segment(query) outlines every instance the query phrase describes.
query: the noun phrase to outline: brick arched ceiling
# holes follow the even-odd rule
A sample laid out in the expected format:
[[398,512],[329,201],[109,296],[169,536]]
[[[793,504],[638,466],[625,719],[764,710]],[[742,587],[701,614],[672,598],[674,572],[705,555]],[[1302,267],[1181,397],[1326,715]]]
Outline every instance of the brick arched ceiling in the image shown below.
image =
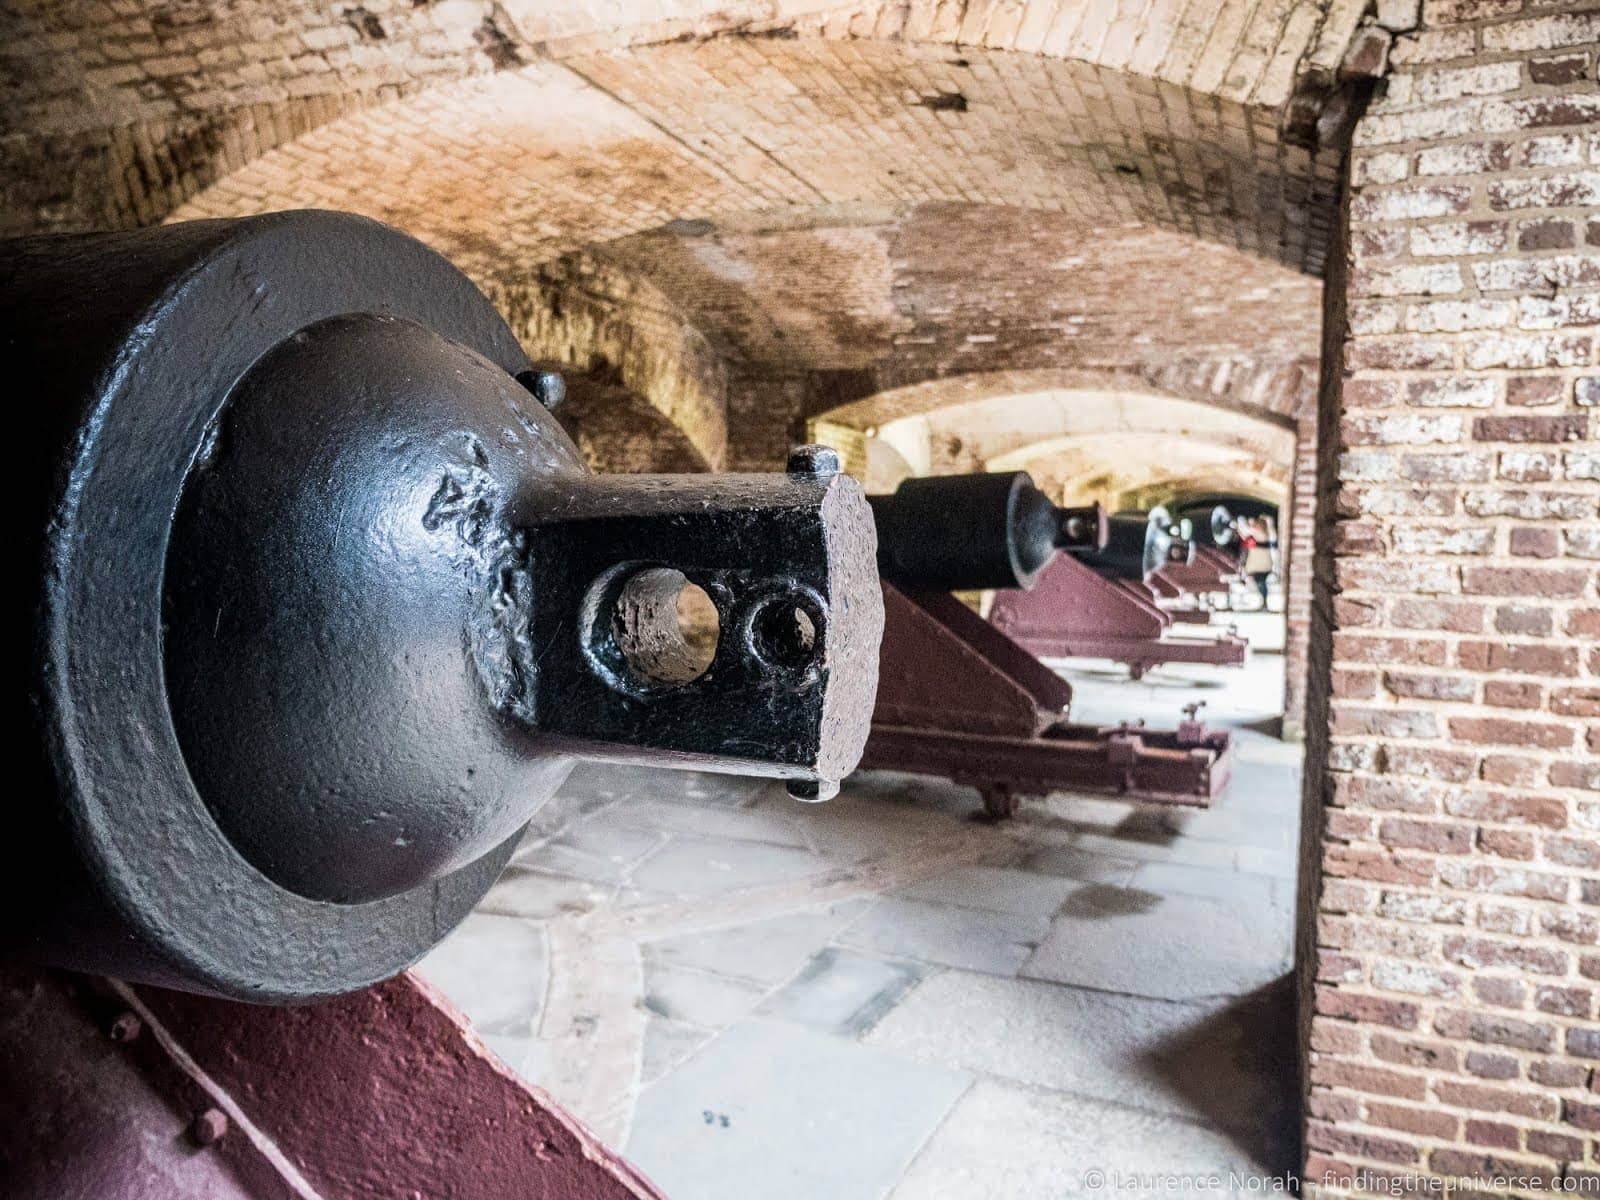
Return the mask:
[[1280,139],[1239,102],[1170,85],[1157,87],[1097,65],[1012,52],[919,43],[760,38],[725,38],[617,51],[562,64],[545,62],[434,88],[411,98],[337,118],[231,173],[178,209],[178,216],[235,215],[309,202],[363,212],[422,236],[481,279],[504,278],[563,251],[678,221],[714,220],[731,214],[855,203],[906,206],[938,199],[1058,211],[1089,222],[1137,220],[1259,254],[1315,274],[1321,270],[1335,191],[1332,164]]
[[[0,48],[0,151],[8,232],[149,223],[271,150],[348,115],[458,81],[493,75],[536,76],[534,91],[514,86],[423,101],[421,111],[441,120],[462,103],[492,120],[521,99],[537,99],[563,66],[694,155],[709,152],[723,167],[738,168],[736,149],[757,161],[776,147],[733,122],[740,86],[778,84],[772,116],[799,116],[806,104],[877,114],[876,123],[890,134],[897,109],[923,107],[948,119],[964,105],[978,117],[949,128],[973,135],[1001,111],[1056,105],[1059,126],[1098,170],[1140,165],[1138,137],[1154,138],[1145,183],[1157,190],[1186,189],[1215,207],[1202,217],[1229,224],[1228,205],[1251,215],[1266,202],[1252,245],[1278,240],[1285,251],[1313,264],[1319,219],[1307,230],[1279,228],[1308,215],[1300,181],[1331,180],[1331,163],[1277,145],[1312,146],[1336,132],[1340,67],[1350,67],[1364,6],[1330,0],[1193,0],[1124,7],[1091,0],[996,4],[989,0],[635,0],[599,5],[577,0],[381,0],[337,6],[301,0],[188,0],[146,5],[37,4],[5,10]],[[1112,108],[1134,144],[1083,125],[1087,108]],[[1255,174],[1296,180],[1283,197],[1264,196],[1240,168],[1249,161]],[[699,125],[679,110],[709,84],[717,115]],[[886,73],[883,60],[894,45],[915,68]],[[1018,65],[1022,61],[1076,64],[1082,71]],[[654,45],[661,53],[634,57],[617,51]],[[885,106],[890,82],[909,86]],[[760,162],[741,182],[760,187]],[[1139,184],[1123,180],[1119,195],[1136,196]],[[1197,152],[1208,141],[1222,153]]]
[[574,441],[589,468],[603,473],[688,473],[708,470],[708,463],[682,429],[656,407],[625,387],[578,371],[565,371],[566,397],[554,412],[559,423]]
[[[678,423],[711,463],[776,463],[803,419],[819,417],[858,429],[985,400],[1088,389],[1180,397],[1290,428],[1313,404],[1321,294],[1318,281],[1255,255],[1132,222],[1096,226],[1064,213],[940,202],[898,211],[866,206],[819,208],[676,223],[541,263],[524,283],[491,287],[530,352],[611,372]],[[1047,403],[1025,427],[1041,439],[1062,434]]]
[[1126,492],[1202,475],[1281,499],[1293,472],[1295,432],[1271,420],[1175,397],[1151,393],[1074,389],[1037,392],[1001,393],[900,418],[870,429],[865,451],[852,457],[872,490],[889,490],[904,476],[1026,469],[1053,494],[1075,501],[1098,499],[1108,502]]
[[[1134,220],[1087,220],[1075,214],[990,204],[935,202],[900,210],[869,207],[804,209],[674,225],[595,248],[594,257],[646,280],[730,360],[788,368],[868,372],[877,391],[947,375],[1062,367],[1125,370],[1140,364],[1168,372],[1175,363],[1315,364],[1321,288],[1315,280],[1259,256]],[[1276,411],[1294,412],[1292,393]]]
[[[78,6],[45,6],[14,20],[11,135],[3,140],[11,211],[30,227],[73,227],[323,206],[365,212],[424,238],[458,262],[494,294],[534,352],[571,361],[645,397],[712,466],[769,463],[806,418],[850,402],[930,404],[948,379],[999,372],[1090,373],[1243,411],[1291,416],[1308,403],[1316,353],[1317,288],[1335,192],[1336,144],[1320,144],[1314,128],[1358,28],[1359,6],[1200,0],[1125,14],[1095,0],[1006,6],[962,0],[863,5],[782,0],[749,7],[641,0],[603,11],[564,0],[502,4],[455,0],[333,8],[283,0],[122,8],[89,20]],[[606,310],[618,289],[631,293],[625,317]]]
[[1013,459],[1011,466],[1027,469],[1042,489],[1070,504],[1098,500],[1112,505],[1132,491],[1166,501],[1193,488],[1195,479],[1205,479],[1212,488],[1261,496],[1281,505],[1287,498],[1291,469],[1243,448],[1170,436],[1143,434],[1104,434],[1085,437],[1047,453]]

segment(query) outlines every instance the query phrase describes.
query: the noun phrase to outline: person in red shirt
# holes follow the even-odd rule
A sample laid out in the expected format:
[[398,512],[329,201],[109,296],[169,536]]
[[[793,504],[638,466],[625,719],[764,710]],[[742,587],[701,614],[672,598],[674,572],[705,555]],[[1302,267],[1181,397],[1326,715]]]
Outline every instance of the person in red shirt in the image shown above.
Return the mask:
[[1264,612],[1268,606],[1268,582],[1272,571],[1271,534],[1262,518],[1243,518],[1238,522],[1241,551],[1241,571],[1250,578],[1256,587],[1261,599],[1261,608]]

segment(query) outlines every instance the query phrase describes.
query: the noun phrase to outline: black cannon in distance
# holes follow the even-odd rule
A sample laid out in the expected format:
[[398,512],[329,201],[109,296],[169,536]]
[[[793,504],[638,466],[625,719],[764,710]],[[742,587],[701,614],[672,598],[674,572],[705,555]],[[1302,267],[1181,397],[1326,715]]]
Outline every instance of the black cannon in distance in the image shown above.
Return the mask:
[[1215,504],[1208,507],[1191,508],[1177,520],[1190,531],[1192,551],[1186,563],[1167,562],[1144,580],[1145,584],[1161,600],[1166,611],[1177,621],[1206,625],[1216,609],[1230,607],[1233,587],[1242,580],[1236,516],[1226,504]]
[[1215,666],[1242,666],[1248,658],[1248,644],[1230,629],[1209,637],[1167,637],[1169,629],[1196,613],[1200,624],[1209,623],[1210,613],[1196,607],[1186,612],[1161,602],[1178,600],[1195,585],[1205,589],[1220,585],[1232,566],[1213,549],[1198,547],[1191,523],[1159,507],[1142,514],[1116,514],[1109,519],[1107,545],[1099,550],[1081,549],[1057,557],[1040,575],[1032,590],[998,593],[988,615],[992,623],[1041,657],[1106,658],[1126,664],[1135,680],[1152,667],[1171,662],[1192,662]]
[[1105,578],[1117,580],[1140,601],[1157,600],[1174,622],[1209,624],[1210,613],[1204,602],[1207,597],[1228,591],[1229,581],[1238,575],[1237,563],[1219,548],[1233,540],[1233,516],[1220,504],[1195,518],[1174,516],[1164,505],[1153,508],[1147,513],[1123,512],[1110,517],[1108,544],[1101,553],[1078,553],[1079,560]]
[[1072,551],[1074,557],[1106,577],[1143,580],[1167,566],[1186,565],[1194,559],[1196,543],[1188,522],[1175,519],[1163,508],[1158,506],[1147,513],[1117,513],[1107,517],[1105,545],[1097,548],[1079,548]]
[[[1229,734],[1205,729],[1193,711],[1170,733],[1137,726],[1091,726],[1068,721],[1073,689],[1025,647],[949,593],[996,588],[995,598],[1023,596],[1076,555],[1103,553],[1111,530],[1102,507],[1062,508],[1051,503],[1025,472],[909,479],[893,495],[868,497],[879,526],[878,566],[884,582],[885,622],[876,708],[862,766],[944,776],[979,789],[987,813],[999,819],[1015,815],[1021,797],[1066,790],[1101,792],[1157,803],[1204,806],[1224,787],[1232,764]],[[1092,588],[1116,586],[1080,565]]]
[[881,576],[902,587],[951,591],[1030,587],[1060,550],[1104,555],[1111,534],[1110,519],[1102,505],[1066,509],[1052,503],[1024,471],[906,479],[894,493],[868,496],[878,533],[878,563]]
[[[868,730],[882,615],[869,507],[826,448],[799,449],[785,474],[593,477],[547,410],[559,382],[533,368],[489,300],[435,252],[381,225],[343,214],[302,212],[118,233],[16,240],[0,251],[0,349],[22,422],[21,539],[28,571],[14,628],[26,632],[24,724],[34,735],[8,843],[6,952],[90,972],[263,1003],[342,994],[395,974],[445,936],[495,880],[530,816],[583,757],[778,775],[802,798],[824,798],[856,763]],[[719,638],[709,661],[694,657],[676,622],[674,600],[688,582],[703,588],[718,611]]]

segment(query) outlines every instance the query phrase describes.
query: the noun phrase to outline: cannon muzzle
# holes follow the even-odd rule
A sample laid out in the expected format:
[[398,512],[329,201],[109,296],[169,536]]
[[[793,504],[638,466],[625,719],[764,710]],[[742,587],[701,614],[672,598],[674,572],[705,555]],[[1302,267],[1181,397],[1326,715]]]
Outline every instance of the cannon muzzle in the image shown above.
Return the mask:
[[1218,503],[1211,509],[1206,523],[1212,544],[1218,547],[1226,547],[1236,540],[1238,532],[1235,518],[1227,507]]
[[1113,578],[1144,579],[1167,564],[1186,564],[1192,560],[1195,548],[1192,528],[1187,520],[1176,520],[1164,507],[1158,506],[1145,513],[1117,513],[1109,519],[1109,535],[1102,548],[1074,551],[1075,557],[1102,574]]
[[1063,507],[1053,504],[1024,471],[906,479],[893,494],[868,496],[877,527],[879,574],[885,579],[902,587],[933,590],[975,590],[995,588],[1029,588],[1059,550],[1094,550],[1104,545],[1109,530],[1103,506]]

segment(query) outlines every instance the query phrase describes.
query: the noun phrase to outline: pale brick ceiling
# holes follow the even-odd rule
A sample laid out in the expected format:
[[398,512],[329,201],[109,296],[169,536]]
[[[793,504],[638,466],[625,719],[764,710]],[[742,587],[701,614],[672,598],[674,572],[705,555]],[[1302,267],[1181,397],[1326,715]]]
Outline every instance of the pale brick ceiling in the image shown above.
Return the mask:
[[[1155,0],[1134,14],[1091,0],[1026,5],[954,0],[884,4],[781,0],[727,5],[694,0],[369,2],[344,8],[282,0],[234,0],[230,3],[40,5],[9,9],[7,221],[16,228],[71,228],[321,205],[363,212],[422,236],[516,308],[531,280],[563,255],[584,252],[661,297],[665,322],[694,332],[631,339],[651,378],[621,378],[687,434],[697,453],[719,462],[726,442],[726,380],[666,359],[693,341],[749,371],[849,373],[843,400],[879,391],[925,404],[942,396],[917,384],[1004,372],[1075,372],[1249,411],[1293,415],[1309,402],[1321,268],[1333,212],[1335,153],[1310,135],[1365,4]],[[807,415],[835,401],[800,400]]]
[[178,216],[235,215],[309,201],[369,213],[427,239],[480,278],[502,276],[562,252],[684,219],[712,219],[756,211],[861,203],[903,207],[934,200],[1005,205],[1062,212],[1088,222],[1137,220],[1250,251],[1316,274],[1321,269],[1334,192],[1331,165],[1278,138],[1273,119],[1231,101],[1081,63],[1001,51],[902,43],[730,38],[609,53],[566,64],[543,63],[432,89],[408,100],[343,116],[249,162],[181,207]]
[[929,360],[928,373],[1058,366],[1126,368],[1140,361],[1201,358],[1315,363],[1321,286],[1313,279],[1249,254],[1137,223],[1089,224],[1069,214],[984,205],[931,204],[902,212],[811,212],[674,227],[597,247],[594,253],[647,279],[729,357],[754,362],[828,369],[875,368],[916,374],[916,360]]

